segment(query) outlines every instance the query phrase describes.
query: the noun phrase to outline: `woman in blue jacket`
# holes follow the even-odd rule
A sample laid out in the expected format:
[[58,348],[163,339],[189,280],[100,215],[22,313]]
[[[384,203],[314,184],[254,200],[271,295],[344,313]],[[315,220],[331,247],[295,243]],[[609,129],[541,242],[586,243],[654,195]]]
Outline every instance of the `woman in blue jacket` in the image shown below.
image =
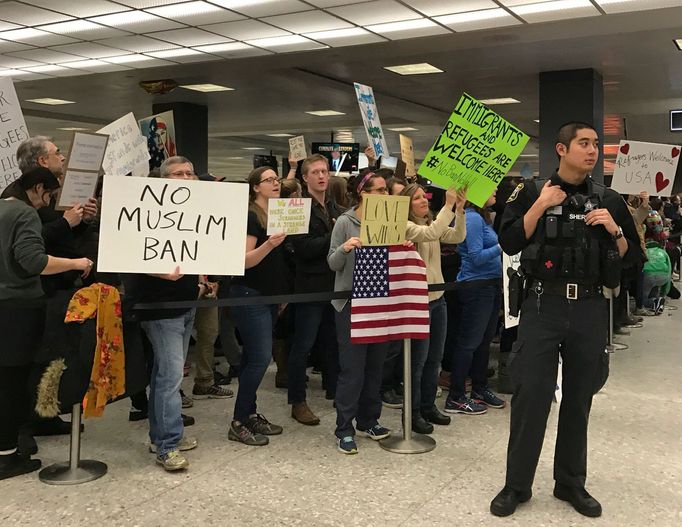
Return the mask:
[[[455,347],[453,353],[450,391],[445,406],[445,411],[451,413],[462,413],[472,415],[486,413],[487,407],[500,408],[505,407],[505,402],[492,392],[487,385],[487,371],[490,344],[494,335],[498,321],[501,302],[502,267],[501,260],[502,251],[496,234],[492,227],[489,208],[495,204],[495,194],[492,194],[482,209],[468,202],[466,209],[466,240],[459,245],[461,260],[461,269],[457,277],[461,287],[456,291],[461,310],[461,318]],[[465,380],[469,375],[472,381],[471,397],[465,393]]]

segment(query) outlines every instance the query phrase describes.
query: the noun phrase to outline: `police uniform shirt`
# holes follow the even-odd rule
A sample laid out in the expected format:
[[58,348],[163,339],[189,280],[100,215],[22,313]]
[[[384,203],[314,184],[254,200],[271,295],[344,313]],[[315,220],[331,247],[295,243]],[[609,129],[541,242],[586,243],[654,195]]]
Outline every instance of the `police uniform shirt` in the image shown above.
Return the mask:
[[[512,255],[517,254],[534,241],[537,229],[530,239],[526,239],[523,217],[540,195],[535,181],[528,181],[518,185],[507,201],[500,228],[499,242],[505,253]],[[619,194],[605,187],[600,207],[608,209],[615,223],[622,228],[624,236],[628,244],[628,250],[623,257],[623,266],[628,267],[642,260],[642,254],[639,242],[639,237],[632,217],[625,202]],[[586,179],[581,185],[574,185],[564,182],[555,171],[551,178],[552,185],[559,185],[568,197],[575,193],[588,194],[589,186]],[[613,238],[601,225],[597,225],[598,230],[601,234],[600,241],[609,242]]]

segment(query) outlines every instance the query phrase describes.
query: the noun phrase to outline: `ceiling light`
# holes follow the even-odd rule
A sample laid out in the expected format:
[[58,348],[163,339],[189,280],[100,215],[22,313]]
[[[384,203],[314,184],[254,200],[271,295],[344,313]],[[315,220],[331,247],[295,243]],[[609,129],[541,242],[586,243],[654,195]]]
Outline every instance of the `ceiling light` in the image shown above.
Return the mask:
[[31,72],[21,70],[13,69],[7,69],[3,70],[0,70],[0,77],[12,77],[29,74]]
[[540,120],[539,119],[535,119],[534,122],[539,123],[540,123]]
[[680,39],[675,39],[674,42],[676,45],[678,49],[678,50],[682,51],[682,38]]
[[513,98],[507,97],[502,98],[480,99],[479,102],[488,105],[494,105],[511,104],[520,103],[520,101]]
[[373,32],[380,33],[386,33],[433,27],[437,26],[437,24],[430,20],[422,17],[421,19],[372,25],[366,26],[366,29]]
[[539,3],[529,4],[511,8],[515,13],[521,16],[532,14],[543,13],[555,11],[580,8],[589,7],[593,7],[593,4],[588,0],[555,0],[553,1],[546,1]]
[[271,137],[294,137],[294,135],[293,134],[283,133],[274,133],[270,134],[264,134]]
[[56,129],[59,129],[57,130],[70,131],[86,131],[90,130],[90,128],[76,127],[61,127]]
[[239,42],[233,42],[231,43],[217,44],[201,46],[196,46],[193,48],[206,53],[212,53],[227,52],[243,50],[248,49],[252,49],[252,47],[246,44]]
[[59,34],[69,34],[87,32],[104,29],[100,25],[84,20],[76,20],[72,21],[58,23],[42,26],[39,29]]
[[225,12],[225,10],[220,7],[201,1],[193,1],[172,5],[168,5],[146,9],[147,12],[160,16],[173,19],[177,18],[181,18],[208,13]]
[[188,56],[195,55],[201,55],[201,52],[193,49],[185,48],[180,48],[178,49],[174,49],[152,52],[148,52],[147,55],[157,58],[168,58]]
[[266,38],[251,40],[247,41],[248,44],[255,46],[268,48],[288,45],[306,43],[311,41],[299,35],[288,35],[286,36]]
[[427,63],[415,63],[417,64],[412,64],[392,66],[387,66],[383,68],[395,73],[402,75],[414,75],[436,73],[440,73],[445,72],[438,68]]
[[180,88],[202,92],[208,93],[209,92],[234,91],[234,88],[222,86],[214,84],[192,84],[188,85],[180,85]]
[[398,132],[414,131],[418,131],[418,129],[413,127],[399,127],[395,128],[387,128],[388,130]]
[[361,28],[356,27],[352,28],[321,31],[305,34],[306,37],[317,40],[323,40],[339,38],[344,38],[367,35],[369,33]]
[[55,105],[74,104],[76,101],[71,101],[53,98],[40,98],[36,99],[29,99],[25,102],[31,102],[39,104],[51,105]]
[[264,150],[264,148],[262,147],[244,147],[241,149],[248,150]]
[[509,16],[509,13],[503,9],[499,8],[500,9],[489,9],[455,14],[443,16],[437,18],[438,22],[445,24],[456,24],[470,22],[474,22]]
[[0,31],[0,36],[3,40],[12,41],[17,41],[21,42],[44,36],[48,34],[42,31],[36,29],[30,28],[22,28],[24,29],[19,29],[1,32]]
[[312,115],[319,116],[332,116],[345,115],[345,113],[336,111],[334,110],[318,110],[314,111],[306,111],[305,113]]
[[34,73],[49,73],[63,70],[68,69],[64,67],[56,65],[48,64],[50,65],[45,65],[30,67],[22,68],[26,71]]

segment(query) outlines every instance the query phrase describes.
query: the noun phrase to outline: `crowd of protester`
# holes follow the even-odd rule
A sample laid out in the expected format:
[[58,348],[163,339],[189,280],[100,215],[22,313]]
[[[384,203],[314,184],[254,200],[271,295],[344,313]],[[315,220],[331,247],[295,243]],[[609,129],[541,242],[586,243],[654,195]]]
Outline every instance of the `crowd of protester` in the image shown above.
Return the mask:
[[[244,276],[226,277],[183,275],[179,266],[165,274],[108,275],[92,271],[97,252],[100,202],[94,199],[65,211],[55,210],[55,198],[63,178],[64,157],[50,138],[39,136],[23,142],[16,153],[23,176],[6,188],[0,200],[0,319],[5,342],[0,359],[0,480],[38,469],[36,436],[68,433],[70,426],[58,417],[41,418],[35,412],[36,375],[55,355],[55,342],[46,355],[43,335],[51,322],[64,320],[64,301],[78,288],[96,281],[118,286],[123,294],[124,331],[139,337],[143,385],[127,393],[131,400],[130,421],[149,419],[149,448],[163,468],[172,472],[189,466],[184,452],[198,446],[198,441],[184,432],[195,420],[181,412],[197,399],[227,399],[236,395],[232,420],[226,427],[228,439],[252,446],[267,446],[270,436],[282,434],[286,425],[270,423],[257,403],[257,393],[273,358],[277,366],[276,387],[286,389],[292,420],[307,427],[321,423],[307,399],[309,365],[321,372],[325,397],[335,405],[337,449],[346,454],[357,453],[356,433],[378,441],[392,432],[380,423],[382,408],[402,408],[402,341],[358,345],[350,340],[350,301],[341,299],[284,305],[260,303],[230,307],[134,309],[137,303],[191,301],[200,298],[248,297],[351,290],[356,249],[362,246],[360,235],[364,198],[372,194],[408,196],[410,205],[406,237],[426,264],[428,284],[458,281],[456,290],[429,292],[430,337],[412,342],[412,426],[415,433],[430,434],[436,425],[450,425],[448,413],[478,415],[507,404],[488,384],[491,342],[499,338],[500,350],[498,392],[510,393],[503,362],[516,333],[500,324],[502,289],[501,251],[496,232],[504,204],[518,181],[508,177],[482,208],[466,200],[465,191],[434,189],[425,180],[397,175],[391,170],[372,166],[349,178],[330,176],[328,160],[315,154],[300,163],[300,180],[296,175],[296,162],[284,180],[270,167],[255,168],[248,176],[249,200]],[[651,199],[645,192],[625,198],[640,232],[642,248],[651,260],[623,273],[620,291],[614,305],[614,328],[617,335],[641,326],[642,317],[659,315],[665,307],[665,297],[679,298],[672,280],[679,280],[682,219],[679,197]],[[305,197],[313,199],[308,233],[294,236],[266,235],[268,199],[282,197]],[[196,176],[192,160],[178,156],[168,158],[153,177],[217,181],[212,176]],[[191,340],[196,371],[190,397],[181,390]],[[231,368],[226,376],[215,371],[214,349],[220,348]],[[436,401],[441,389],[449,391],[440,411]],[[236,394],[225,385],[238,378]]]

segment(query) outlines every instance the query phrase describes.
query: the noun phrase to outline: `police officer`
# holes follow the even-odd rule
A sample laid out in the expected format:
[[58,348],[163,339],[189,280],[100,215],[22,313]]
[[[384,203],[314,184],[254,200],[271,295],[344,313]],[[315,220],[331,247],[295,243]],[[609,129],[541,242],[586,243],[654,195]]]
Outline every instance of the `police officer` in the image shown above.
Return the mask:
[[518,505],[530,499],[533,480],[542,446],[548,416],[556,384],[559,354],[562,359],[563,384],[554,462],[555,497],[568,502],[581,514],[592,517],[601,516],[601,505],[585,489],[587,448],[587,427],[593,394],[602,387],[608,374],[608,356],[605,352],[608,318],[606,301],[602,293],[602,286],[615,287],[619,284],[621,266],[633,264],[641,255],[634,223],[620,195],[592,180],[589,174],[599,159],[598,136],[594,128],[586,123],[573,122],[560,127],[555,148],[560,160],[558,169],[550,178],[519,184],[508,200],[501,224],[499,242],[505,252],[512,255],[521,252],[521,266],[527,277],[528,295],[522,304],[518,336],[510,355],[509,370],[515,389],[512,401],[505,488],[491,501],[490,512],[500,517],[512,514]]

